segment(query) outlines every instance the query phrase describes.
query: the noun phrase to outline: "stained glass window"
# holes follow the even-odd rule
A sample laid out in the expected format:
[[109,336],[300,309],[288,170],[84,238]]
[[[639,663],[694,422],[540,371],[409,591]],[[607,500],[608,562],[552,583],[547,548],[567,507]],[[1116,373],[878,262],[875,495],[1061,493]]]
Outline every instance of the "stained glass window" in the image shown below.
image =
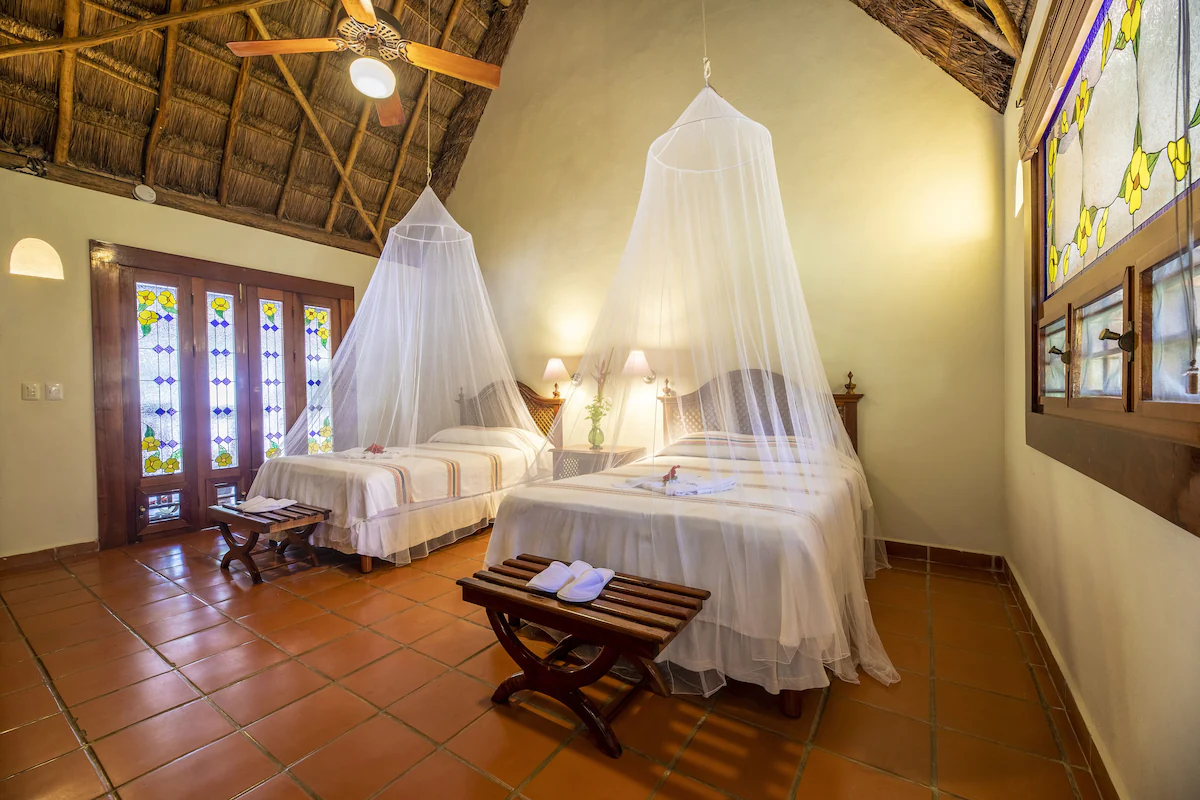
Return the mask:
[[306,305],[304,309],[305,323],[306,391],[307,396],[309,433],[308,453],[331,452],[333,448],[331,410],[328,406],[328,397],[323,394],[322,389],[328,382],[331,360],[330,331],[330,309],[317,306]]
[[182,471],[182,427],[177,293],[176,287],[140,282],[136,286],[138,337],[138,357],[143,476],[178,473]]
[[1046,196],[1046,288],[1049,295],[1165,208],[1196,180],[1200,147],[1193,149],[1196,125],[1200,125],[1200,13],[1190,13],[1191,64],[1186,109],[1178,59],[1179,0],[1106,0],[1043,138]]
[[220,469],[238,466],[237,447],[237,397],[233,302],[232,295],[216,292],[207,292],[207,301],[210,429],[212,468]]
[[282,455],[286,426],[285,374],[282,355],[283,347],[283,329],[282,304],[277,300],[261,299],[259,303],[261,334],[261,391],[263,410],[264,453],[267,460]]
[[1123,291],[1119,289],[1083,307],[1078,313],[1080,322],[1078,347],[1080,352],[1079,383],[1079,396],[1122,397],[1123,353],[1114,339],[1101,339],[1101,333],[1106,329],[1116,334],[1124,333]]

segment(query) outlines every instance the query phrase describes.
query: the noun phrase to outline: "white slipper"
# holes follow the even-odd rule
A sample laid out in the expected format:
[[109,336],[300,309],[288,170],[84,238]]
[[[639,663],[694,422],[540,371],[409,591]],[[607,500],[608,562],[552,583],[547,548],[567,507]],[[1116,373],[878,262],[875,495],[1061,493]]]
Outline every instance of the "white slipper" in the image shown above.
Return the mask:
[[568,585],[585,572],[591,569],[590,565],[582,561],[575,561],[569,567],[558,560],[553,562],[527,582],[527,588],[553,594]]
[[594,568],[588,570],[557,592],[557,598],[565,602],[580,603],[592,601],[599,597],[604,588],[614,576],[614,571],[606,568]]

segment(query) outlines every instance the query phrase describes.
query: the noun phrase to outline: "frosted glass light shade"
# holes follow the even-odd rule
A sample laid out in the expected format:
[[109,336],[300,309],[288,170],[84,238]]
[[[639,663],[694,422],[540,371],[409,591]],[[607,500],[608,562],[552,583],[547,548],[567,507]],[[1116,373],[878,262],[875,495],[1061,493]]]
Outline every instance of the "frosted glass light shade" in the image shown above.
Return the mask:
[[378,99],[388,98],[394,93],[396,86],[396,77],[390,68],[380,60],[369,57],[360,57],[351,63],[349,70],[352,83],[357,90],[370,97]]
[[567,371],[564,363],[561,358],[552,358],[548,360],[543,377],[544,381],[557,381],[570,379],[570,375]]
[[11,274],[60,280],[64,279],[62,262],[57,252],[48,242],[35,238],[20,239],[14,247],[10,256],[9,270]]
[[631,351],[623,368],[622,374],[628,376],[647,377],[653,374],[644,352],[640,350]]

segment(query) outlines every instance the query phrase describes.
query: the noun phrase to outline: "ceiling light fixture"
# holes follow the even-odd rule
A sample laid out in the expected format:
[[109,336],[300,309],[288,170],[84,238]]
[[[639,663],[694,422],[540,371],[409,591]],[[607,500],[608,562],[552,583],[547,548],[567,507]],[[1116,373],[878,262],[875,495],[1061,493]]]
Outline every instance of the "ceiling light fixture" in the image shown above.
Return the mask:
[[369,55],[357,58],[351,63],[349,70],[351,81],[355,88],[366,96],[377,99],[390,98],[396,89],[396,77],[392,70],[382,61],[374,57],[378,50],[371,50]]

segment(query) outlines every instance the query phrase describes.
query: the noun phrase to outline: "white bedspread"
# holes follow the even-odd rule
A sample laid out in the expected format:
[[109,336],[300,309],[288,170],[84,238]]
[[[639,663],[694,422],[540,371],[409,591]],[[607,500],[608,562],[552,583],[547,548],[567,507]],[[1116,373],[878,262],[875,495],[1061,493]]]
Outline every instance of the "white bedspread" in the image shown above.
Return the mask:
[[[856,663],[887,684],[898,679],[871,623],[863,582],[862,479],[860,473],[836,464],[808,465],[806,477],[765,474],[761,464],[674,455],[567,480],[524,486],[512,491],[499,508],[486,560],[489,566],[524,552],[570,561],[577,559],[629,573],[710,590],[713,594],[700,614],[659,658],[699,678],[699,690],[706,694],[719,687],[722,675],[762,685],[770,691],[827,686],[826,666],[845,680],[856,681]],[[613,485],[634,476],[660,475],[675,464],[691,473],[737,475],[737,487],[718,495],[674,497]]]
[[332,509],[330,524],[340,528],[353,528],[360,522],[394,513],[404,507],[479,495],[511,487],[524,479],[534,457],[529,448],[438,442],[429,442],[416,447],[387,451],[379,456],[364,457],[362,449],[341,453],[282,457],[268,461],[260,468],[249,495],[298,498],[303,503]]

